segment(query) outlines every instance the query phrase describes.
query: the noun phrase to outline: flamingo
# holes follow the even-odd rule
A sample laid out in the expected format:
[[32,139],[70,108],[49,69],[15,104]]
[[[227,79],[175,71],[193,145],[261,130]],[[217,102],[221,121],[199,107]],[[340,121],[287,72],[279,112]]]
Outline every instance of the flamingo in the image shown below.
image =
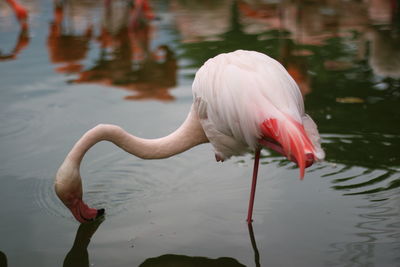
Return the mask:
[[177,130],[167,136],[156,139],[144,139],[130,134],[117,125],[100,124],[85,133],[73,147],[58,170],[55,182],[56,194],[77,220],[82,223],[93,220],[104,213],[104,209],[90,208],[83,200],[82,182],[79,171],[81,162],[85,154],[92,146],[101,141],[109,141],[131,154],[143,159],[162,159],[178,154],[198,145],[210,142],[214,149],[216,161],[221,161],[250,152],[255,152],[252,183],[247,218],[247,222],[251,224],[261,147],[265,147],[278,152],[297,164],[300,170],[300,179],[304,177],[305,168],[324,158],[324,152],[321,148],[319,135],[316,124],[304,111],[303,99],[299,89],[295,82],[280,63],[264,54],[253,51],[238,50],[233,52],[220,54],[206,61],[196,74],[192,85],[193,103],[185,121]]
[[27,9],[16,0],[6,0],[6,1],[14,11],[16,17],[21,24],[26,25],[26,21],[28,18],[28,13]]

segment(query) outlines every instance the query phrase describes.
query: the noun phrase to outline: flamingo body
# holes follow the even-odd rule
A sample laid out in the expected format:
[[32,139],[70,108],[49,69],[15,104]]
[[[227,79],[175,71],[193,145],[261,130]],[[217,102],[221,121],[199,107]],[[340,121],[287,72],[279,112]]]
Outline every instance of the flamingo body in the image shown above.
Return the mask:
[[318,132],[315,124],[309,116],[305,114],[302,95],[296,83],[279,62],[261,53],[250,51],[239,50],[231,53],[221,54],[207,61],[198,71],[193,83],[194,104],[198,113],[202,127],[214,148],[216,157],[221,160],[227,159],[234,155],[240,155],[249,151],[255,151],[259,144],[259,139],[268,138],[276,141],[281,148],[280,152],[290,157],[292,153],[297,163],[301,165],[300,159],[305,160],[303,155],[312,154],[313,160],[320,160],[324,158],[324,153],[320,146]]
[[301,179],[304,175],[304,169],[325,156],[320,144],[320,139],[316,125],[304,111],[303,99],[298,86],[280,63],[264,54],[252,51],[239,50],[234,52],[219,55],[207,61],[197,72],[192,86],[194,102],[186,120],[179,128],[168,136],[156,139],[145,139],[134,136],[115,125],[99,125],[85,133],[72,149],[57,172],[55,190],[62,202],[67,206],[78,221],[84,222],[92,219],[105,211],[90,208],[83,202],[82,181],[79,173],[80,163],[88,149],[100,141],[110,141],[129,153],[144,159],[159,159],[175,155],[203,143],[210,142],[214,149],[217,161],[222,161],[236,155],[240,155],[250,151],[255,151],[255,161],[247,221],[251,223],[260,151],[262,146],[275,150],[298,164]]

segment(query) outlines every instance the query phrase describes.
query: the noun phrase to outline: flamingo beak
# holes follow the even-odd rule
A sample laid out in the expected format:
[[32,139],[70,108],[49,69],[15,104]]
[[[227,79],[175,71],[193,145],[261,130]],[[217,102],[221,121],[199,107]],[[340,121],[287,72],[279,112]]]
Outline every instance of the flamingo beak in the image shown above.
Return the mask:
[[103,209],[97,209],[91,208],[85,203],[84,203],[82,199],[76,199],[70,204],[66,204],[67,208],[68,207],[75,218],[77,220],[81,223],[90,222],[95,220],[101,217],[105,214],[105,210]]

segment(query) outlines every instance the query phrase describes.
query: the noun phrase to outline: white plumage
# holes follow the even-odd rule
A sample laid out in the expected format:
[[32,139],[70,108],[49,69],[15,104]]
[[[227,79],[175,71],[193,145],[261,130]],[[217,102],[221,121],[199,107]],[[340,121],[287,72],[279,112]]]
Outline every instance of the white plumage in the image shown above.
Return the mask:
[[273,118],[283,121],[289,116],[301,124],[305,124],[307,132],[316,150],[317,159],[322,159],[325,155],[319,144],[319,136],[315,124],[309,116],[304,113],[303,98],[296,83],[279,62],[259,52],[239,50],[234,52],[219,55],[208,60],[198,71],[194,80],[192,88],[195,101],[194,104],[199,116],[201,124],[218,157],[222,159],[227,159],[234,155],[239,155],[256,148],[258,144],[257,140],[262,137],[260,125],[263,121]]

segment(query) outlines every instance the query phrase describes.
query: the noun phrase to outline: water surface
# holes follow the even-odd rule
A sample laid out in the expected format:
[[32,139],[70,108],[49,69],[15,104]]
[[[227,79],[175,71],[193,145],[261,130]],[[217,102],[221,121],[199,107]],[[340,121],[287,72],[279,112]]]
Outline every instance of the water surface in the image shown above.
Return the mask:
[[[0,266],[191,266],[400,266],[400,110],[400,42],[399,11],[397,3],[347,1],[329,4],[305,1],[274,1],[270,4],[263,1],[150,1],[156,19],[133,30],[129,27],[130,7],[125,1],[112,1],[106,9],[102,1],[66,1],[57,6],[41,0],[23,1],[30,13],[28,28],[22,30],[6,3],[0,3],[0,151]],[[145,161],[131,156],[108,143],[100,143],[88,152],[82,166],[87,203],[106,209],[105,220],[79,226],[53,193],[54,175],[71,147],[84,132],[99,123],[113,123],[138,136],[152,138],[163,136],[177,128],[185,118],[192,102],[191,83],[197,69],[210,57],[238,49],[256,50],[268,54],[281,62],[299,84],[305,100],[306,110],[318,124],[327,159],[309,168],[303,181],[299,180],[297,167],[275,153],[263,150],[252,228],[247,228],[246,219],[253,155],[234,158],[222,164],[216,162],[210,145],[206,144],[169,159]]]

